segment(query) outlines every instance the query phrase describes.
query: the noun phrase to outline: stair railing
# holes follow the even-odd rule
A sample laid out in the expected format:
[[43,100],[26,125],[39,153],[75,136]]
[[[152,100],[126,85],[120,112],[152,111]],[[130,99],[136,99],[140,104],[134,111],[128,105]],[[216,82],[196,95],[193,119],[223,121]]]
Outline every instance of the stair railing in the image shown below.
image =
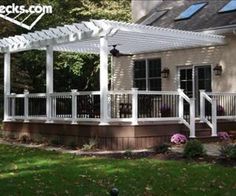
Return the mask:
[[[211,136],[217,136],[217,108],[216,99],[209,96],[205,91],[206,90],[200,90],[200,117],[201,121],[206,123],[211,129]],[[208,101],[211,105],[211,118],[208,118],[206,114],[206,101]]]
[[[189,137],[191,138],[195,138],[195,98],[190,98],[184,93],[182,89],[178,89],[179,97],[179,118],[181,119],[182,123],[186,125],[189,129],[190,130],[190,134]],[[184,99],[189,105],[189,121],[185,118],[184,111]]]

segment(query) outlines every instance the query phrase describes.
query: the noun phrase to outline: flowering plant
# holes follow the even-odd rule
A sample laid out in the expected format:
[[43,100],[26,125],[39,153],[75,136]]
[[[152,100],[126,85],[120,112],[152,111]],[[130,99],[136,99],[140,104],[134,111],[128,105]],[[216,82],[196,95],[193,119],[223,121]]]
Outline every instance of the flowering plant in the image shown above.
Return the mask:
[[171,143],[177,144],[186,143],[187,141],[187,139],[185,135],[178,133],[174,134],[171,138]]
[[218,132],[218,137],[219,135],[220,139],[225,140],[229,140],[230,138],[229,134],[226,132]]
[[171,110],[169,106],[165,104],[160,107],[161,116],[164,117],[170,117]]
[[217,115],[219,116],[223,116],[225,113],[223,106],[219,105],[217,105]]

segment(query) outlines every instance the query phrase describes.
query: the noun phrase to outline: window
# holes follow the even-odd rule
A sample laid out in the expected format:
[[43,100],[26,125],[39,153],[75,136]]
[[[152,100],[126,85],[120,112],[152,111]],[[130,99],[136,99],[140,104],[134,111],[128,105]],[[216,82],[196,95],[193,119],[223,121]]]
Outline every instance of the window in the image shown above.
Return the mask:
[[236,1],[234,0],[232,0],[229,2],[222,8],[218,11],[220,13],[232,11],[235,11],[236,9]]
[[166,14],[167,10],[162,10],[160,11],[156,11],[153,13],[142,22],[143,25],[151,25],[165,14]]
[[139,89],[140,90],[150,90],[161,91],[161,59],[150,59],[146,60],[142,60],[136,61],[134,63],[134,87]]
[[188,19],[192,17],[192,16],[203,8],[207,3],[196,3],[198,4],[194,4],[189,7],[184,11],[176,18],[174,19],[177,20]]

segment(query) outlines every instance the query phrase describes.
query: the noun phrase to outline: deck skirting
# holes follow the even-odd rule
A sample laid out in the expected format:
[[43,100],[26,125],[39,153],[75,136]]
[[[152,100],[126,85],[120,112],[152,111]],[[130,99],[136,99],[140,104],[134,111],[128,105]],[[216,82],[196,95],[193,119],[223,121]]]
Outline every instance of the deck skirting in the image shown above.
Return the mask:
[[[175,133],[182,133],[188,136],[189,132],[185,125],[177,123],[166,123],[134,125],[121,124],[117,124],[102,126],[94,124],[79,124],[75,125],[71,124],[54,123],[32,122],[14,122],[3,122],[3,135],[10,138],[19,139],[23,135],[27,135],[34,141],[39,141],[43,140],[49,142],[57,140],[60,144],[69,145],[73,142],[81,148],[84,144],[88,144],[90,139],[95,139],[97,143],[97,148],[109,150],[118,150],[141,149],[152,147],[166,142],[170,142],[170,137]],[[236,122],[226,122],[218,122],[218,131],[232,131],[236,130]],[[206,134],[211,134],[210,129],[207,131],[204,124],[200,123],[196,125],[196,130],[197,136],[206,136]]]

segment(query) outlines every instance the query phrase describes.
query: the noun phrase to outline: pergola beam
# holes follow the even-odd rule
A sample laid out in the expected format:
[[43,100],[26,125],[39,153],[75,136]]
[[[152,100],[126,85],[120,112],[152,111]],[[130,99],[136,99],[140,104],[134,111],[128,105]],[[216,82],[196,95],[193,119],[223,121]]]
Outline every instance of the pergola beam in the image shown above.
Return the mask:
[[[91,44],[99,42],[100,36],[106,36],[110,39],[108,44],[122,44],[121,48],[125,48],[126,50],[120,52],[127,52],[131,54],[135,54],[142,51],[136,48],[144,48],[143,44],[147,43],[148,45],[143,52],[147,53],[149,47],[156,50],[157,52],[167,49],[186,48],[224,44],[224,36],[215,35],[197,32],[184,31],[180,30],[148,26],[143,25],[120,22],[105,20],[92,20],[88,22],[77,23],[70,25],[60,26],[55,28],[51,28],[47,30],[37,31],[32,33],[24,34],[20,36],[11,37],[0,40],[0,52],[7,52],[5,51],[16,52],[37,49],[44,49],[48,45],[53,45],[56,50],[59,46],[61,52],[65,47],[65,51],[75,51],[88,52],[89,47],[83,44],[84,40]],[[95,46],[95,50],[92,46],[91,49],[92,54],[96,49],[99,54],[99,51]],[[137,44],[136,46],[132,45],[131,41]],[[74,43],[77,43],[77,49],[75,49]],[[173,45],[172,48],[167,44]]]

